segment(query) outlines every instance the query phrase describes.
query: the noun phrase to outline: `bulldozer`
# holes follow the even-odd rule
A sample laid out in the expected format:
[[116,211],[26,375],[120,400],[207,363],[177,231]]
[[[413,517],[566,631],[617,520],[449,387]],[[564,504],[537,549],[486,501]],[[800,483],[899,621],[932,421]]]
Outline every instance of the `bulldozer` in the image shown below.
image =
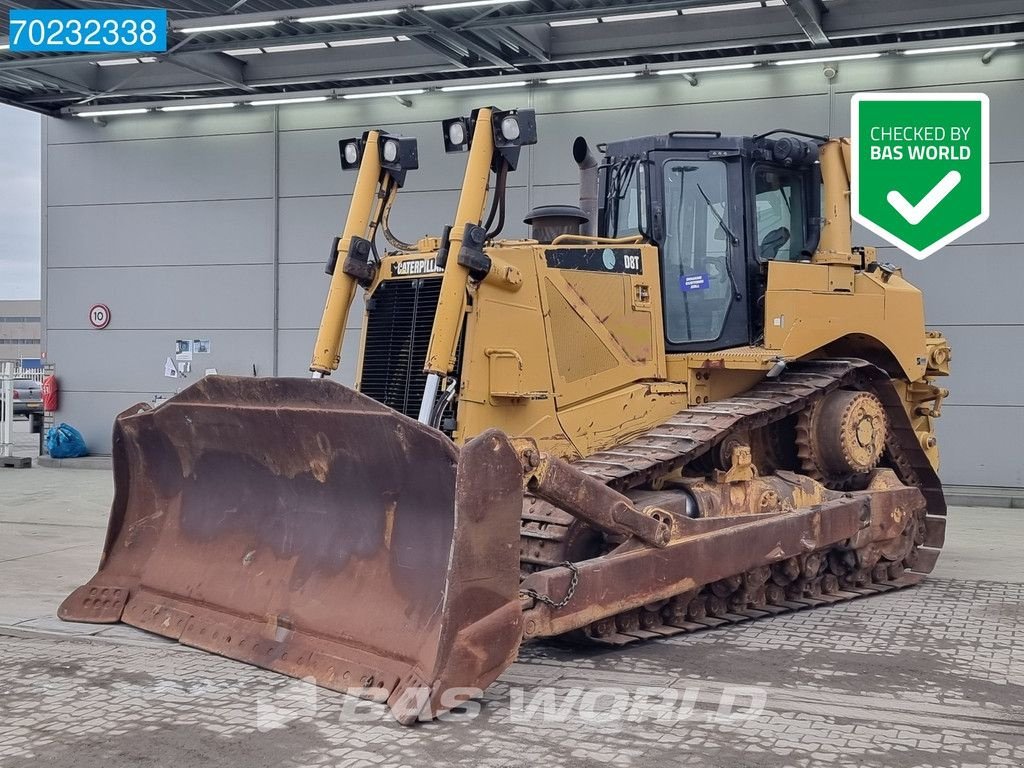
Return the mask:
[[[341,166],[357,173],[344,229],[329,248],[327,298],[307,378],[205,377],[155,408],[142,403],[119,414],[113,428],[114,499],[99,570],[60,605],[59,617],[68,621],[123,622],[191,646],[387,704],[403,724],[441,716],[486,688],[513,662],[522,644],[552,638],[615,646],[692,632],[913,586],[934,567],[944,538],[945,510],[934,425],[948,392],[934,382],[949,373],[950,347],[941,333],[926,329],[922,293],[871,248],[852,245],[849,140],[782,130],[747,136],[684,130],[591,146],[582,136],[571,147],[579,172],[579,200],[531,211],[529,239],[502,239],[508,178],[538,134],[533,110],[482,107],[441,124],[445,150],[466,160],[455,218],[437,233],[407,244],[392,230],[391,208],[419,164],[417,140],[376,129],[339,143]],[[355,388],[331,381],[357,291],[365,299]]]

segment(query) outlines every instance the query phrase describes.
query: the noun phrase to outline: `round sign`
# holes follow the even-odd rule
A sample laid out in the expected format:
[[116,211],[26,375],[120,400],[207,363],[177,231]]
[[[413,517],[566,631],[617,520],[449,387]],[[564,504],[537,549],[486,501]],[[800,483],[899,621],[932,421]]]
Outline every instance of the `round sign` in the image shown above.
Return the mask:
[[616,265],[616,255],[613,249],[605,248],[602,255],[605,268],[612,271]]
[[104,304],[95,304],[90,308],[89,315],[90,324],[97,329],[101,329],[105,328],[109,325],[111,318],[111,313],[109,307]]

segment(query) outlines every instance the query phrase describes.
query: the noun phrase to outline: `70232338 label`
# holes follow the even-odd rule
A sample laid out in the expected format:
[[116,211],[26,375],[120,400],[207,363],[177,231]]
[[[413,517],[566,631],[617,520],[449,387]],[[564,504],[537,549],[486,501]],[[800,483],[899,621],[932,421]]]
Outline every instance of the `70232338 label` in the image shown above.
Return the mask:
[[9,44],[11,52],[50,52],[61,51],[84,52],[163,52],[167,46],[167,12],[161,9],[105,10],[55,10],[11,9],[10,14]]

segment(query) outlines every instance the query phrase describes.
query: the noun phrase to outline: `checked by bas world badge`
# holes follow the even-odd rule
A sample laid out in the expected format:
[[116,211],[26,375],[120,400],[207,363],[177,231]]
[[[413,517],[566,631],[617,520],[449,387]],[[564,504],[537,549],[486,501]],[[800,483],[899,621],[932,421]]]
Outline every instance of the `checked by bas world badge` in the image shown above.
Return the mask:
[[989,214],[989,103],[986,94],[915,93],[858,93],[852,99],[852,214],[856,221],[915,258],[923,259],[985,221]]

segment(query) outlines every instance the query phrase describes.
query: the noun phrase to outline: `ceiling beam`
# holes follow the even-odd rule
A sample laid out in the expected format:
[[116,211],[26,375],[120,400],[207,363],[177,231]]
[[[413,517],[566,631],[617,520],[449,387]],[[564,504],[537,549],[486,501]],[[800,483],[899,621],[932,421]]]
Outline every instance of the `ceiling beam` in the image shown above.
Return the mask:
[[831,47],[831,43],[822,25],[822,9],[816,0],[784,0],[794,19],[814,47],[819,48]]
[[[706,5],[745,4],[748,0],[647,0],[642,3],[624,2],[620,0],[610,0],[610,2],[594,2],[587,6],[569,9],[551,3],[523,2],[519,8],[512,6],[503,15],[496,15],[497,6],[489,7],[468,8],[469,11],[481,11],[474,18],[460,23],[460,27],[469,28],[485,22],[489,25],[512,23],[522,24],[543,22],[553,18],[580,18],[599,14],[676,9]],[[279,10],[216,15],[175,21],[172,25],[174,31],[201,26],[212,26],[267,21],[285,21],[297,24],[296,19],[359,12],[366,14],[378,10],[417,10],[417,4],[404,0],[368,0],[368,2],[332,4],[310,7],[287,8]],[[367,17],[344,20],[344,24],[380,23],[381,19],[395,18],[395,16]],[[451,12],[428,12],[432,17],[443,18]]]
[[550,61],[549,55],[539,46],[514,29],[493,28],[487,31],[495,38],[511,48],[516,49],[538,62],[545,63]]
[[435,39],[428,35],[416,35],[411,37],[412,41],[432,52],[443,57],[455,66],[461,69],[468,69],[470,65],[465,54],[446,45],[440,40]]
[[19,71],[23,74],[28,75],[45,83],[46,82],[53,84],[61,90],[70,91],[79,95],[88,96],[92,96],[96,93],[95,89],[81,83],[73,81],[50,72],[42,72],[38,70],[30,68],[24,68]]
[[[285,8],[273,11],[251,12],[205,16],[174,21],[171,26],[174,31],[190,28],[265,21],[276,21],[341,14],[349,14],[355,12],[369,13],[373,11],[400,8],[407,3],[402,0],[370,0],[356,5],[349,3],[327,4],[320,6]],[[362,21],[377,22],[383,17],[368,16],[364,19],[350,19],[343,23],[358,24]]]
[[197,74],[210,78],[228,86],[251,93],[257,90],[245,82],[243,72],[245,67],[244,63],[226,54],[220,53],[196,52],[181,51],[169,55],[157,57],[162,60]]
[[3,83],[32,91],[46,88],[45,82],[41,80],[26,76],[21,70],[17,72],[0,72],[0,83]]
[[[627,13],[646,13],[659,11],[680,10],[706,5],[718,5],[745,4],[750,0],[722,0],[722,2],[712,2],[708,0],[646,0],[642,3],[627,3],[612,0],[606,4],[597,4],[586,7],[564,8],[553,6],[546,10],[522,9],[514,13],[500,16],[490,15],[463,24],[460,28],[469,29],[480,27],[511,26],[548,23],[552,21],[565,21]],[[773,8],[737,11],[737,13],[749,13],[772,12]],[[636,20],[636,24],[649,26],[664,19],[657,19],[653,22],[649,20]],[[728,17],[730,13],[716,13],[715,16]]]
[[[340,81],[356,83],[367,80],[378,80],[382,78],[419,77],[467,69],[463,66],[453,65],[442,66],[430,65],[383,72],[379,71],[339,72],[324,71],[306,75],[253,77],[248,80],[248,84],[256,88],[282,88],[290,86]],[[205,82],[203,83],[171,83],[155,86],[120,89],[110,95],[117,98],[134,97],[157,97],[199,93],[206,91],[223,90],[223,86],[215,83]],[[26,97],[25,104],[45,104],[63,101],[77,101],[79,96],[45,95]],[[406,87],[413,88],[418,87],[418,82],[410,82]],[[94,99],[95,106],[108,102]]]
[[489,47],[471,33],[454,31],[424,12],[413,9],[405,11],[403,15],[415,22],[429,29],[444,41],[453,43],[466,49],[480,58],[497,66],[512,69],[516,68],[513,64],[502,57],[501,53]]

